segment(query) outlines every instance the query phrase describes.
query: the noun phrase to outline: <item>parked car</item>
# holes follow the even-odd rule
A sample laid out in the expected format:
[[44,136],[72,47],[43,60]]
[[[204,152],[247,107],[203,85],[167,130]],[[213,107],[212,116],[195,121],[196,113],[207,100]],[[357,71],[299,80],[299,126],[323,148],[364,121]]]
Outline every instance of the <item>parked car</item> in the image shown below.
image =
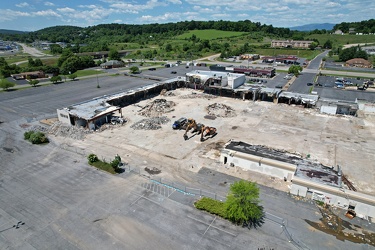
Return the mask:
[[187,122],[187,118],[183,117],[181,117],[181,118],[175,121],[172,126],[173,129],[182,129]]
[[171,74],[177,74],[177,72],[176,71],[172,71]]
[[308,84],[307,82],[307,86],[313,86],[313,83],[309,82]]
[[150,71],[155,71],[157,69],[155,68],[149,68]]

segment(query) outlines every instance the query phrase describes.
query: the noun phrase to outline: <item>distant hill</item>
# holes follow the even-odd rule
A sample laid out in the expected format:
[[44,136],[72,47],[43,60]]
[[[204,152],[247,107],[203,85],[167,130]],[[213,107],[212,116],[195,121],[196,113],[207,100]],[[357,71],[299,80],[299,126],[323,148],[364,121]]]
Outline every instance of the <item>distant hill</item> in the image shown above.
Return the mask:
[[333,28],[336,24],[326,23],[322,23],[320,24],[309,24],[300,26],[290,27],[290,30],[302,31],[306,31],[319,30],[324,30],[322,29],[328,30],[332,30]]
[[0,34],[20,34],[29,33],[24,31],[10,30],[4,29],[0,29]]

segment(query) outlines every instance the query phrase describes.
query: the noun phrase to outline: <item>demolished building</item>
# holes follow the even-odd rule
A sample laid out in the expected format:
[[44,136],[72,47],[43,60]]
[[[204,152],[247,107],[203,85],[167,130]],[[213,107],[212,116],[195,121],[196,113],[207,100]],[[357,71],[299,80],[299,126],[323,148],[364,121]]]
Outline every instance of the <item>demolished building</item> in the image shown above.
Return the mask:
[[294,195],[311,199],[344,209],[353,213],[357,216],[372,221],[375,217],[375,197],[362,193],[356,192],[352,185],[344,176],[340,168],[336,169],[297,155],[259,145],[253,145],[240,141],[235,141],[231,140],[226,144],[221,152],[220,161],[225,165],[232,167],[238,167],[245,170],[249,170],[284,180],[291,183],[290,189],[290,193]]

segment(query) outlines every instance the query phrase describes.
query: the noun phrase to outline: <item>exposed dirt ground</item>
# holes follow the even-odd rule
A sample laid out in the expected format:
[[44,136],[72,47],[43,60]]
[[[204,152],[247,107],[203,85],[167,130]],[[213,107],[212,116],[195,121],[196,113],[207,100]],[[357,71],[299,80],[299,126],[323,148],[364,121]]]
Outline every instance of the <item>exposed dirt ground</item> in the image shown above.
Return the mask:
[[[340,165],[344,173],[359,191],[373,195],[375,191],[375,155],[373,151],[375,147],[375,115],[363,115],[359,117],[324,115],[313,109],[306,109],[300,106],[262,102],[254,102],[222,97],[208,96],[201,92],[188,89],[178,89],[169,94],[142,101],[123,108],[122,113],[127,122],[121,126],[115,126],[104,131],[87,134],[85,140],[77,140],[61,137],[54,138],[65,145],[76,147],[85,154],[94,153],[101,158],[111,159],[118,153],[123,160],[142,169],[155,167],[161,171],[160,176],[185,179],[179,173],[179,169],[187,169],[191,171],[197,171],[202,167],[210,168],[247,179],[273,187],[287,191],[288,183],[258,174],[223,165],[219,160],[220,152],[223,145],[231,139],[240,140],[252,144],[257,144],[284,150],[305,156],[309,154],[311,158],[330,166]],[[141,114],[145,107],[149,108],[153,101],[162,98],[174,103],[172,109],[168,105],[168,112],[161,114],[171,121],[161,125],[161,129],[155,130],[135,130],[130,126],[146,118]],[[199,123],[217,128],[217,135],[200,143],[200,136],[188,133],[189,139],[185,141],[183,137],[184,130],[172,130],[172,123],[180,117],[193,118]]]

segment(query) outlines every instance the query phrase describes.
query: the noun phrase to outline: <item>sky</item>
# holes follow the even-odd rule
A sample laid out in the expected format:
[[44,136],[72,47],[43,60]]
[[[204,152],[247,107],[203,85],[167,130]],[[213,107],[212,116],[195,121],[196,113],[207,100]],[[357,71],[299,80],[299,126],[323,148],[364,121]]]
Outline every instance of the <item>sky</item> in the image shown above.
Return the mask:
[[0,4],[0,29],[27,31],[35,31],[43,28],[60,25],[68,25],[84,27],[111,23],[134,24],[164,23],[194,20],[198,21],[221,20],[237,21],[242,20],[248,20],[278,27],[293,27],[307,24],[324,23],[356,22],[375,18],[375,0],[246,0],[117,0],[52,0],[48,1],[34,0],[19,1],[15,0],[2,0]]

